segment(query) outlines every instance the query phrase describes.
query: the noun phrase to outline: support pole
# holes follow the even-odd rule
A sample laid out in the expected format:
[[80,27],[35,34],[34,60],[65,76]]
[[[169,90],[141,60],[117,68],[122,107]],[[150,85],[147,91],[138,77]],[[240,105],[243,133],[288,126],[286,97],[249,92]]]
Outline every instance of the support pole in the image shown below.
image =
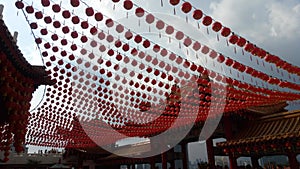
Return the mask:
[[207,153],[208,159],[208,163],[210,167],[210,168],[215,169],[215,159],[214,155],[213,142],[212,138],[208,138],[210,139],[206,140]]
[[[232,125],[231,121],[230,116],[225,116],[227,115],[223,116],[223,123],[225,135],[227,140],[231,140],[233,137],[232,129]],[[230,169],[237,169],[237,163],[236,156],[235,158],[231,152],[229,155],[230,167]]]

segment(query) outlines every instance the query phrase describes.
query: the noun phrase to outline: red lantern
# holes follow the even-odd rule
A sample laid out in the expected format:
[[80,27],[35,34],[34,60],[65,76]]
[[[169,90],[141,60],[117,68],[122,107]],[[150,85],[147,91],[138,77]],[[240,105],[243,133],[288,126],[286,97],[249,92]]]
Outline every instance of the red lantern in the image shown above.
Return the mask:
[[41,0],[41,2],[44,7],[48,7],[50,5],[50,1],[48,0]]
[[57,34],[53,34],[51,37],[52,40],[54,41],[58,40],[58,35]]
[[72,38],[74,38],[74,39],[78,37],[78,33],[75,31],[74,30],[71,34]]
[[133,34],[128,30],[125,34],[125,38],[128,40],[130,40],[133,36]]
[[38,19],[42,19],[43,17],[43,13],[40,11],[36,12],[35,13],[35,17]]
[[185,37],[184,44],[186,47],[187,47],[191,45],[192,41],[191,39],[187,37],[186,39]]
[[107,19],[105,23],[108,28],[109,26],[109,28],[113,26],[114,24],[113,20],[111,19]]
[[[37,23],[33,22],[34,23],[30,23],[31,30],[32,29],[37,29],[38,26]],[[44,34],[41,35],[46,35],[48,33]],[[42,33],[42,29],[41,32]],[[43,30],[43,32],[44,32],[44,31]]]
[[50,24],[52,22],[52,18],[50,16],[46,16],[44,19],[45,23]]
[[144,16],[144,9],[140,7],[136,8],[136,9],[135,13],[137,17],[141,17]]
[[165,24],[163,21],[159,20],[158,22],[157,20],[156,26],[159,30],[164,28]]
[[95,15],[95,20],[98,21],[102,21],[103,19],[103,14],[99,12],[98,11]]
[[203,46],[201,50],[201,51],[203,54],[207,54],[209,52],[209,48],[207,46]]
[[203,12],[201,10],[197,9],[195,11],[194,9],[193,18],[196,20],[198,20],[202,18],[203,14]]
[[24,3],[21,1],[17,1],[15,4],[15,6],[19,9],[25,8],[24,7]]
[[193,44],[193,48],[196,52],[197,51],[201,48],[201,44],[197,41]]
[[124,30],[124,29],[123,25],[119,24],[116,26],[116,30],[118,33],[122,33]]
[[238,36],[237,36],[233,34],[233,35],[230,36],[229,41],[230,43],[235,44],[237,43],[239,39]]
[[84,34],[81,38],[81,41],[84,43],[88,41],[88,39]]
[[78,7],[80,5],[80,1],[78,0],[70,0],[71,5],[74,7]]
[[203,25],[207,26],[211,25],[212,22],[212,18],[209,16],[205,16],[202,21]]
[[59,5],[58,4],[54,4],[52,7],[52,10],[56,13],[60,12],[61,9]]
[[41,29],[41,31],[40,31],[42,35],[47,35],[48,33],[47,29]]
[[68,32],[69,34],[69,30],[70,31],[68,26],[64,26],[62,29],[63,33],[67,34]]
[[179,30],[176,34],[176,36],[175,36],[177,40],[179,40],[183,39],[184,35],[184,33],[180,31]]
[[221,31],[221,35],[225,37],[229,36],[229,35],[231,32],[230,28],[224,27],[223,27]]
[[31,6],[27,6],[25,9],[27,13],[32,14],[34,12],[34,8]]
[[179,5],[180,0],[171,0],[169,1],[171,5],[176,6],[178,3]]
[[55,21],[54,20],[53,25],[55,28],[60,28],[61,25],[59,21]]
[[188,2],[184,2],[182,5],[181,10],[185,13],[187,13],[191,11],[192,7],[192,5]]
[[174,32],[174,28],[172,26],[168,25],[166,28],[166,33],[168,34],[172,34]]
[[91,7],[89,7],[85,9],[85,12],[87,16],[93,16],[94,14],[94,9]]
[[149,24],[153,23],[155,18],[154,17],[152,14],[148,14],[146,17],[146,22]]
[[72,20],[73,24],[77,24],[81,21],[80,20],[78,16],[73,16],[71,20]]
[[128,10],[132,9],[133,5],[132,1],[130,0],[125,0],[123,4],[124,8],[127,10]]
[[243,47],[246,43],[246,39],[242,38],[244,37],[239,37],[238,42],[237,40],[237,45],[241,47]]
[[212,29],[216,32],[220,31],[222,27],[222,24],[221,23],[216,21],[216,22],[213,23],[212,28]]
[[146,49],[147,48],[150,46],[150,41],[149,40],[145,40],[143,43],[143,45]]
[[87,29],[89,26],[88,22],[87,21],[83,21],[82,23],[81,21],[81,26],[83,29]]
[[223,63],[225,59],[225,57],[221,54],[220,53],[217,60],[219,63]]
[[71,15],[69,11],[68,10],[64,10],[62,13],[62,16],[66,19],[70,18]]

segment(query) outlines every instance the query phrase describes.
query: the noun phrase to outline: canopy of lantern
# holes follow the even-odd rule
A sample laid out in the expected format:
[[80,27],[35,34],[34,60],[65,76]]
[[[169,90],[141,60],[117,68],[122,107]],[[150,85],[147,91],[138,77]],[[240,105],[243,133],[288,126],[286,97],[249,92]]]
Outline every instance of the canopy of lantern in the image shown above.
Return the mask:
[[[229,28],[205,14],[199,9],[194,9],[191,3],[184,1],[176,1],[172,0],[167,3],[152,2],[165,9],[169,15],[183,18],[183,23],[189,25],[195,31],[188,31],[174,22],[167,16],[161,16],[136,2],[129,0],[120,1],[116,0],[101,2],[106,8],[124,18],[117,19],[95,5],[78,0],[62,1],[58,3],[48,0],[43,0],[33,3],[25,0],[16,2],[16,7],[23,11],[36,38],[35,41],[39,47],[47,70],[51,73],[51,77],[56,80],[56,84],[47,86],[43,100],[39,107],[31,113],[26,138],[26,144],[42,146],[67,147],[91,147],[95,145],[94,141],[101,145],[111,144],[127,136],[134,137],[149,137],[163,132],[170,129],[177,129],[192,123],[205,121],[209,113],[211,119],[223,113],[237,112],[244,109],[296,100],[300,98],[300,86],[297,82],[300,72],[298,67],[263,49],[241,36],[236,34]],[[199,39],[200,35],[209,38],[214,35],[213,40],[223,45],[225,49],[209,44],[205,38]],[[195,32],[191,37],[190,32]]]

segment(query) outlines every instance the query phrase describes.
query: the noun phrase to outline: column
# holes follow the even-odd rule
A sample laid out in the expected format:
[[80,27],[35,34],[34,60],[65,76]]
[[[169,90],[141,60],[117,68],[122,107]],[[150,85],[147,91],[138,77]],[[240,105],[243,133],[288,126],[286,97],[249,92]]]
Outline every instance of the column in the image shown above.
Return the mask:
[[162,169],[167,169],[167,152],[165,152],[161,154],[161,155],[162,161],[161,159],[162,163]]
[[155,169],[155,156],[151,157],[150,158],[150,163],[151,169]]
[[[232,130],[232,125],[231,121],[230,116],[226,115],[224,116],[223,117],[223,123],[225,135],[227,140],[233,139],[231,138],[233,137]],[[230,169],[237,169],[237,162],[236,157],[234,157],[232,153],[229,153],[229,159],[230,165]]]
[[297,155],[296,154],[291,152],[291,153],[288,154],[288,156],[290,167],[292,169],[298,169],[299,168],[299,164],[296,158]]
[[182,159],[183,169],[188,169],[188,165],[187,150],[187,145],[188,144],[184,143],[182,145],[181,143],[182,155],[183,155]]
[[213,142],[212,138],[208,138],[210,139],[206,140],[207,154],[208,158],[208,162],[210,166],[210,168],[214,169],[215,167],[215,159],[214,155]]

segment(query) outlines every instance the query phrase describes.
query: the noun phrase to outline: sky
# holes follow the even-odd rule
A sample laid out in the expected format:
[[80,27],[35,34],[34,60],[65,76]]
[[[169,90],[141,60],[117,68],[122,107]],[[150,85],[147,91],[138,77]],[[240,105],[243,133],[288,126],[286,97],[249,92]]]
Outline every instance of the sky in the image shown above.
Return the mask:
[[[299,57],[300,49],[299,45],[300,43],[300,0],[287,0],[283,1],[277,0],[251,0],[253,1],[245,0],[192,0],[191,3],[196,7],[202,10],[205,14],[211,15],[216,20],[229,27],[236,33],[248,39],[252,42],[272,53],[277,55],[284,60],[294,64],[300,66],[300,61]],[[15,8],[14,3],[16,1],[6,0],[0,0],[0,4],[4,4],[4,8],[3,19],[11,32],[17,31],[19,32],[18,41],[17,43],[28,62],[34,65],[40,65],[42,64],[39,53],[35,44],[33,37],[22,13]],[[206,157],[200,154],[203,150],[199,144],[193,144],[190,149],[190,160],[194,161],[196,159],[205,159]],[[136,0],[137,5],[143,3],[143,7],[151,11],[164,13],[162,10],[156,6],[161,3],[157,0],[157,2]],[[32,103],[32,108],[34,108],[39,101],[41,92],[37,92]],[[96,3],[96,0],[85,1],[91,3]],[[26,0],[26,2],[31,2],[30,0]],[[109,0],[101,0],[105,2]],[[42,86],[40,90],[44,90]],[[166,0],[164,3],[168,3]]]

